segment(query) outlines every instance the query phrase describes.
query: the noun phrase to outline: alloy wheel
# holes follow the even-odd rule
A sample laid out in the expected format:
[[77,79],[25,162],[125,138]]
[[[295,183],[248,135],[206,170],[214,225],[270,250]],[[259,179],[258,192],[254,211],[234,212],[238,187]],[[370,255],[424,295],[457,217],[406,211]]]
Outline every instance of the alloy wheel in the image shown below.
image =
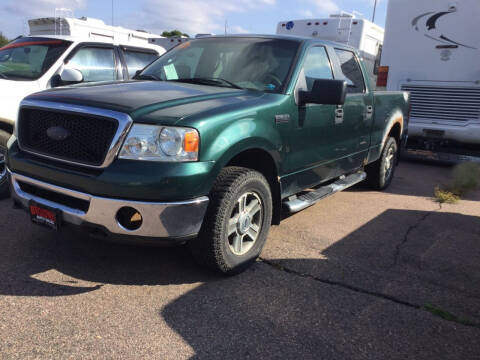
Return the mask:
[[262,227],[263,205],[259,196],[253,192],[247,192],[240,196],[232,212],[228,222],[227,231],[227,242],[229,247],[233,254],[240,256],[246,254],[255,244],[259,236]]
[[385,159],[384,169],[385,171],[385,179],[388,180],[392,174],[395,161],[395,151],[394,146],[390,146],[387,152]]
[[4,153],[0,151],[0,182],[4,182],[3,181],[6,175],[7,171],[5,160],[5,155]]

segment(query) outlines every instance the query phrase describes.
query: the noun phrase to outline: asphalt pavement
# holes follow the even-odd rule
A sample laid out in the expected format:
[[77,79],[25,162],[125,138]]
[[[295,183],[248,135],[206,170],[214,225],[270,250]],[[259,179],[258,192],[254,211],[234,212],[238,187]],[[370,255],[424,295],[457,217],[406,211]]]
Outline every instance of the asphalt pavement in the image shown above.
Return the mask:
[[214,359],[480,359],[480,191],[471,194],[457,204],[441,206],[432,200],[434,186],[449,182],[451,167],[434,164],[405,162],[400,164],[391,188],[381,194],[361,185],[333,196],[302,212],[285,218],[281,226],[273,227],[261,259],[249,270],[236,277],[224,278],[198,267],[184,247],[163,248],[132,246],[98,241],[79,231],[54,232],[32,224],[25,213],[13,209],[9,200],[0,203],[0,359],[183,359],[187,358]]

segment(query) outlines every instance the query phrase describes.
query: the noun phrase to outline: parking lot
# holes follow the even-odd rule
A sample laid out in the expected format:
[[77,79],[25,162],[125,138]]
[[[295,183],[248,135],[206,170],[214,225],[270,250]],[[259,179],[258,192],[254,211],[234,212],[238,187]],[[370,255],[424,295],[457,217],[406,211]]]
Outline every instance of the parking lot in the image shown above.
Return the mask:
[[272,229],[261,259],[251,269],[236,277],[223,278],[200,268],[194,263],[185,247],[169,248],[146,248],[100,242],[81,233],[57,233],[31,224],[26,214],[12,209],[11,201],[0,202],[0,242],[0,353],[2,358],[155,358],[164,359],[207,358],[399,359],[479,359],[480,353],[480,191],[453,205],[440,205],[432,200],[434,186],[448,182],[451,168],[447,166],[410,162],[402,162],[392,185],[386,193],[373,192],[362,186],[337,194],[304,211],[285,219],[281,226]]

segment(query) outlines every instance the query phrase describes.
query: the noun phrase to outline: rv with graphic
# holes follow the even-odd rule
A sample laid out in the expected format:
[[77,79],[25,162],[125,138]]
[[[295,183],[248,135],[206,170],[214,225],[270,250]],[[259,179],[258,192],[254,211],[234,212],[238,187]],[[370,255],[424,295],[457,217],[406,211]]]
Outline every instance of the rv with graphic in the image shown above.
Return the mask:
[[411,92],[411,111],[408,146],[410,155],[428,156],[436,159],[449,160],[475,159],[480,156],[480,37],[477,30],[480,13],[480,0],[463,0],[459,1],[443,0],[420,1],[414,0],[390,0],[388,5],[385,38],[377,86],[385,87],[389,90],[405,90]]

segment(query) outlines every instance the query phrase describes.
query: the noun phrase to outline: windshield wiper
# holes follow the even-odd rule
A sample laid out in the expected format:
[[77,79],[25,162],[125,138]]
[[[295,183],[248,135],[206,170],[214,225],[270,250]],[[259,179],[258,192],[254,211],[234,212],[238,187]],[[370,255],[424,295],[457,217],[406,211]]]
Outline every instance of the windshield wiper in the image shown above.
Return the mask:
[[148,80],[163,81],[162,79],[153,74],[140,74],[133,77],[134,80]]
[[172,81],[180,82],[195,83],[207,85],[213,84],[216,85],[226,85],[233,88],[239,89],[243,89],[243,88],[236,84],[230,81],[220,78],[183,78],[181,79],[169,80]]
[[4,79],[9,79],[9,77],[3,73],[0,73],[0,77]]

